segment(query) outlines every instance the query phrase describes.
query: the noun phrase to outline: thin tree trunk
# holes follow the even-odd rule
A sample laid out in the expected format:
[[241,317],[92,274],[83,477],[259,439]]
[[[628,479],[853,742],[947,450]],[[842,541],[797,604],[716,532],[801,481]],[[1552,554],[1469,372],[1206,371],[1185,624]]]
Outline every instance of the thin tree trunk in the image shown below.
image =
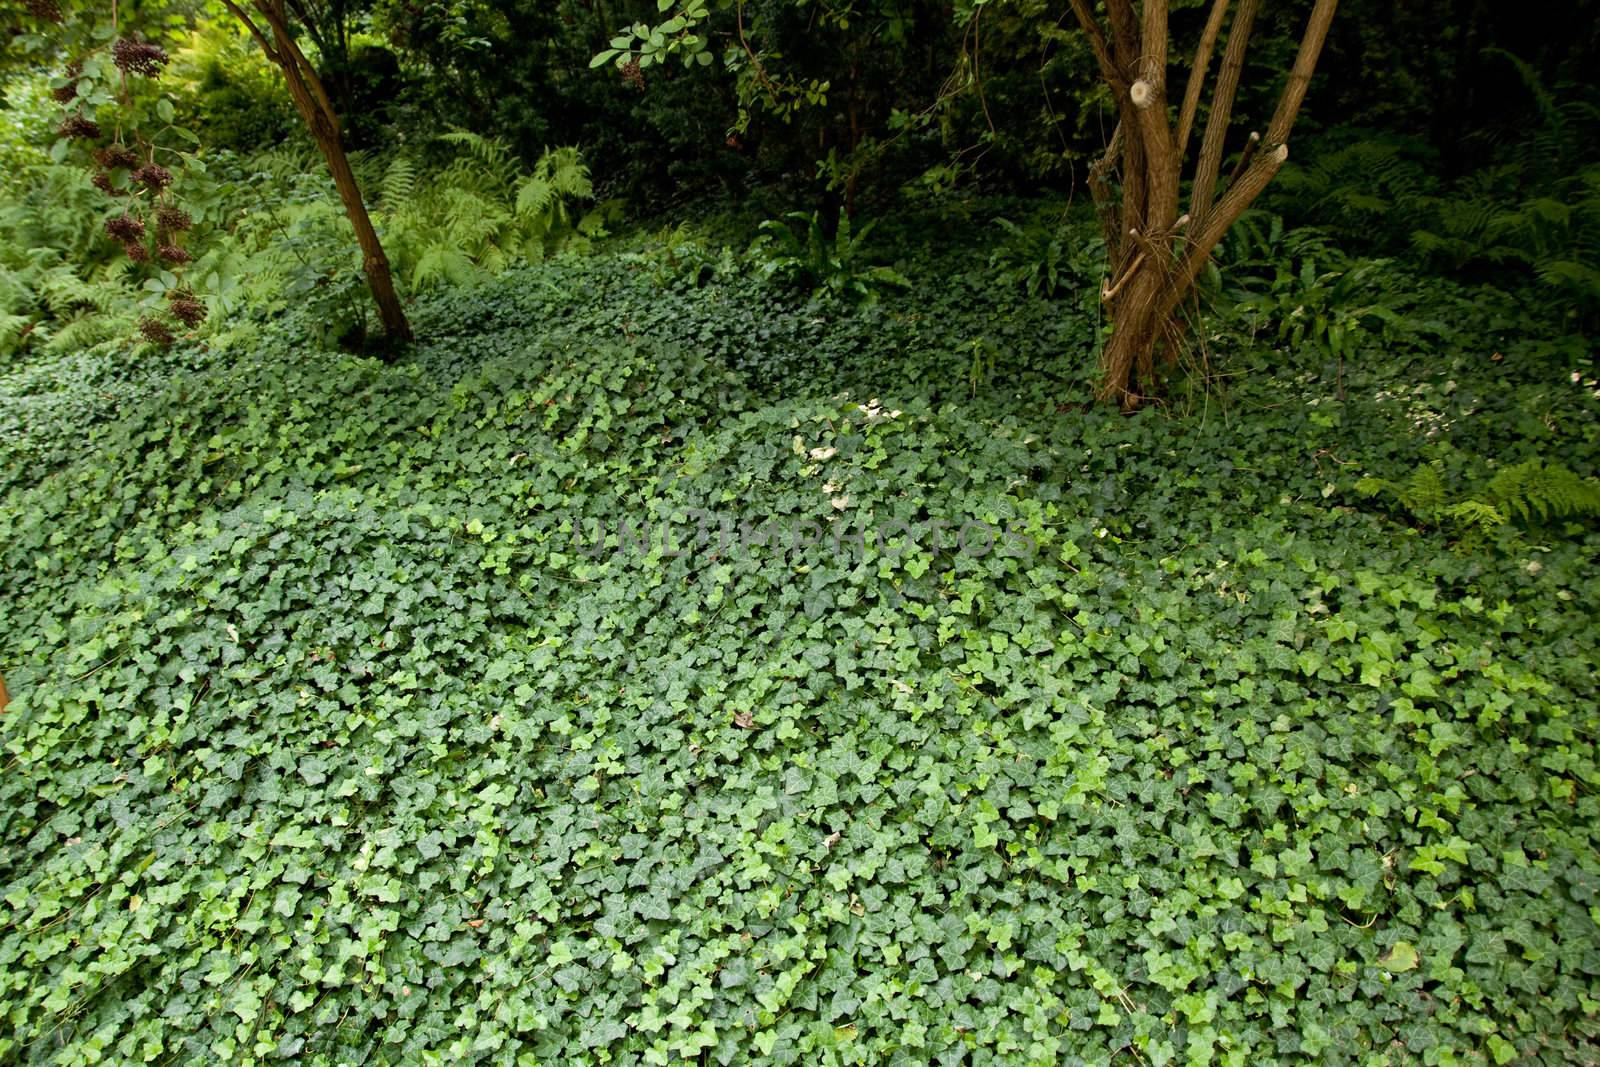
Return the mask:
[[1178,131],[1175,137],[1176,151],[1180,161],[1187,149],[1187,145],[1214,47],[1231,0],[1215,0],[1192,63],[1179,120]]
[[284,14],[281,0],[252,0],[252,5],[268,26],[264,32],[234,0],[222,0],[227,8],[244,23],[265,53],[281,70],[291,97],[326,162],[363,255],[363,267],[386,337],[392,342],[409,343],[414,337],[393,283],[390,266],[368,212],[358,184],[342,145],[337,114],[317,73],[295,43]]
[[3,678],[0,678],[0,714],[4,712],[9,703],[9,696],[5,686]]

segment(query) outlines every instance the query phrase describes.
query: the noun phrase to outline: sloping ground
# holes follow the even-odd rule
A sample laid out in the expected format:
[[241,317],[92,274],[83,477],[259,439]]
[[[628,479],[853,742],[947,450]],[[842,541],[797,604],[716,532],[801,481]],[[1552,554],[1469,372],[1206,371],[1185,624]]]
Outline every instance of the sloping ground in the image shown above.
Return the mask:
[[[1340,370],[1265,349],[1227,354],[1248,377],[1229,412],[1124,417],[1073,408],[1094,327],[1078,310],[1004,295],[960,273],[859,314],[780,306],[750,282],[659,288],[623,259],[557,263],[419,310],[426,347],[397,367],[307,350],[292,328],[274,329],[254,355],[214,359],[124,403],[63,404],[72,420],[24,426],[0,500],[0,665],[17,699],[0,723],[9,764],[0,785],[0,1059],[59,1063],[290,1060],[311,1063],[874,1062],[1375,1062],[1590,1061],[1600,987],[1593,531],[1569,527],[1470,554],[1358,503],[1347,488],[1364,468],[1403,477],[1426,434],[1508,458],[1540,449],[1593,469],[1596,403],[1524,347],[1479,337],[1451,352]],[[972,339],[988,335],[998,365],[975,372]],[[48,411],[51,399],[10,396],[10,410]]]

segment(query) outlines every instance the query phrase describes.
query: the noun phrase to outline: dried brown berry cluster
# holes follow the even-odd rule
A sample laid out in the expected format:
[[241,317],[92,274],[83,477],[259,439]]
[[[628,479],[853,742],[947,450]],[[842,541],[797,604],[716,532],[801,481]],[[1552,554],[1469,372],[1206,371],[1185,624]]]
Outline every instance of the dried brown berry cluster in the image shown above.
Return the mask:
[[134,171],[130,177],[155,193],[171,184],[173,177],[172,173],[166,168],[154,162],[150,162]]
[[620,69],[623,80],[638,90],[644,90],[645,82],[641,67],[637,59],[630,58]]
[[147,317],[139,319],[138,330],[148,342],[163,346],[170,345],[174,339],[173,334],[166,324],[157,319]]
[[124,242],[123,249],[125,254],[130,261],[136,263],[146,262],[149,258],[149,250],[143,242],[137,241]]
[[175,291],[169,294],[169,310],[173,317],[191,328],[196,327],[205,320],[207,314],[205,305],[186,292]]
[[63,21],[63,12],[58,0],[24,0],[23,5],[28,12],[35,17],[45,21],[59,23]]
[[172,265],[183,265],[192,261],[192,256],[180,246],[169,243],[162,243],[157,250],[158,256],[165,262]]
[[106,233],[113,238],[125,242],[137,241],[143,238],[146,232],[145,224],[140,218],[126,214],[109,218],[105,224]]
[[81,114],[74,114],[67,117],[62,123],[58,131],[61,136],[74,139],[95,139],[101,136],[101,129],[95,121]]
[[139,166],[139,156],[134,150],[119,142],[111,145],[100,148],[93,153],[97,163],[104,168],[109,169],[120,167],[132,170]]
[[98,172],[91,177],[91,184],[105,193],[109,196],[118,197],[126,195],[126,191],[116,188],[110,175],[104,172]]
[[193,220],[188,213],[173,205],[163,205],[157,208],[155,217],[157,225],[160,229],[169,233],[175,233],[189,230],[193,224]]
[[113,63],[123,72],[148,77],[157,77],[169,59],[166,52],[158,45],[135,38],[118,38],[112,46]]
[[83,73],[82,63],[72,62],[66,66],[64,73],[67,80],[66,84],[53,89],[51,95],[56,101],[64,104],[69,103],[78,96],[77,81]]

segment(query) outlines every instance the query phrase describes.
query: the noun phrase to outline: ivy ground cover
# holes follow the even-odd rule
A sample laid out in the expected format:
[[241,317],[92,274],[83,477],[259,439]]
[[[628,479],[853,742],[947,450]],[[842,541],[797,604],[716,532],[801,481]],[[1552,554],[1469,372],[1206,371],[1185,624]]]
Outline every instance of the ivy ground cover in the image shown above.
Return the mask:
[[1508,341],[1481,296],[1429,295],[1460,332],[1450,343],[1331,370],[1306,353],[1222,337],[1228,359],[1259,371],[1220,408],[1123,416],[1077,406],[1096,326],[1088,309],[1006,292],[947,263],[905,295],[862,309],[782,305],[747,278],[666,282],[623,255],[557,261],[417,308],[420,349],[396,365],[317,350],[288,322],[251,352],[183,352],[136,367],[117,354],[7,372],[0,506],[0,667],[15,700],[0,721],[0,1061],[21,1063],[592,1064],[615,1063],[1593,1063],[1600,968],[1593,529],[1547,528],[1466,553],[1352,492],[1362,473],[1400,478],[1433,448],[1470,463],[1557,451],[1577,470],[1595,468],[1595,399],[1534,342]]

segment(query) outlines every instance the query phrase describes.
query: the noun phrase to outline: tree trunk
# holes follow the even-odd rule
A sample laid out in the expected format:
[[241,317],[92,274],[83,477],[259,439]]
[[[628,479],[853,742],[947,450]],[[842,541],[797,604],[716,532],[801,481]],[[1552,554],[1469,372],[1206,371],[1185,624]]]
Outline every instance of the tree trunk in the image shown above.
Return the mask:
[[3,678],[0,678],[0,714],[3,714],[9,702],[9,696],[6,689]]
[[[1107,240],[1107,276],[1101,292],[1113,333],[1102,354],[1098,398],[1119,403],[1126,411],[1140,406],[1157,387],[1160,369],[1176,359],[1184,329],[1179,310],[1216,245],[1272,179],[1288,157],[1287,137],[1305,97],[1338,0],[1317,0],[1265,139],[1253,133],[1220,198],[1216,190],[1232,109],[1259,0],[1241,0],[1232,21],[1196,163],[1188,213],[1178,216],[1179,190],[1185,154],[1209,63],[1231,0],[1214,0],[1193,61],[1175,132],[1170,120],[1166,88],[1168,0],[1145,0],[1136,14],[1131,0],[1105,0],[1111,32],[1109,41],[1088,0],[1069,0],[1118,107],[1119,124],[1105,155],[1091,170],[1089,180]],[[1114,171],[1120,184],[1120,204],[1115,197],[1111,178]]]
[[251,0],[252,6],[268,27],[264,30],[233,0],[223,0],[226,7],[245,24],[269,59],[280,68],[297,111],[301,114],[328,167],[363,255],[363,270],[378,310],[384,333],[392,343],[409,343],[414,337],[394,286],[389,264],[362,197],[361,191],[342,145],[337,114],[316,71],[295,43],[284,13],[283,0]]

